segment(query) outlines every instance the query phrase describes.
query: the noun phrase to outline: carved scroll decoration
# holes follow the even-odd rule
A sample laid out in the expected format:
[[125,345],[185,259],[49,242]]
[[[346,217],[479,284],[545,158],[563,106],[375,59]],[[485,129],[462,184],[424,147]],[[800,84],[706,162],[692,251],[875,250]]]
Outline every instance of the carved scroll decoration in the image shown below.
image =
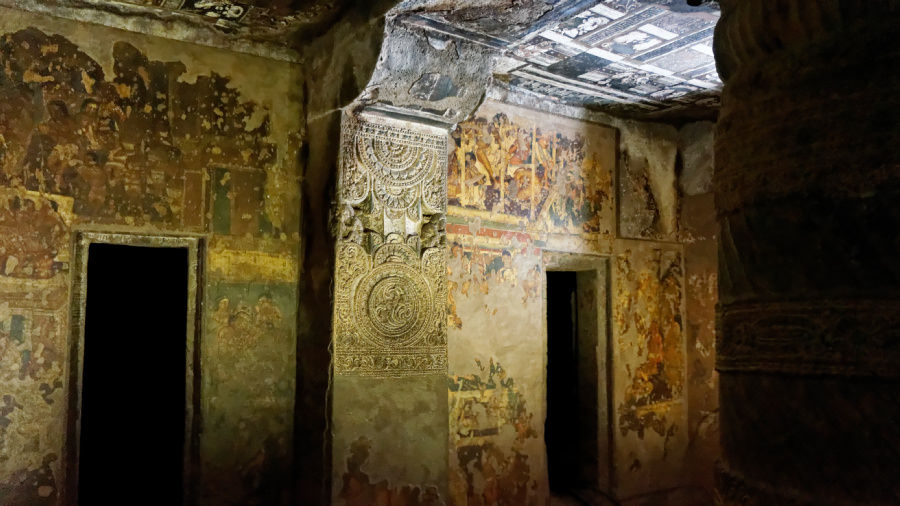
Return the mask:
[[446,157],[446,136],[346,116],[342,133],[340,188],[340,214],[335,277],[334,366],[335,374],[387,377],[446,373],[446,258],[445,247],[446,171],[442,164]]

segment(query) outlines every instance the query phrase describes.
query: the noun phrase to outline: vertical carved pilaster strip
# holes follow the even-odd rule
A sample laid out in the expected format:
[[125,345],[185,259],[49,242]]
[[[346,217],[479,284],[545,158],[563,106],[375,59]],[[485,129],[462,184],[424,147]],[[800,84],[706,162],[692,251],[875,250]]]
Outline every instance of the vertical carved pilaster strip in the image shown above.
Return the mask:
[[345,115],[342,125],[342,146],[340,161],[333,330],[332,473],[333,504],[356,504],[377,486],[398,501],[421,501],[438,505],[446,495],[448,426],[447,399],[446,262],[445,237],[447,130],[364,113],[358,116]]
[[446,172],[445,168],[447,136],[430,127],[416,128],[385,123],[373,118],[346,116],[343,126],[339,192],[340,217],[336,272],[334,323],[334,366],[336,374],[389,377],[446,372],[446,267],[445,250]]

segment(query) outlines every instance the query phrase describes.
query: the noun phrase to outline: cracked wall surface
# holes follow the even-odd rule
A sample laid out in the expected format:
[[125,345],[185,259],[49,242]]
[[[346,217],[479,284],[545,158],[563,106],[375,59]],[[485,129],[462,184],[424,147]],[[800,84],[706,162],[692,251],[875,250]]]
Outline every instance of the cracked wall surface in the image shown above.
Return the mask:
[[68,303],[74,232],[90,230],[160,236],[190,234],[204,238],[201,370],[200,501],[210,504],[282,503],[290,487],[295,370],[299,201],[296,158],[301,145],[301,102],[293,83],[300,73],[295,65],[2,9],[0,13],[0,268],[0,348],[4,389],[0,431],[0,499],[3,504],[49,504],[61,499],[64,457],[73,447],[63,439],[67,422],[65,391],[76,388],[65,377],[71,331]]

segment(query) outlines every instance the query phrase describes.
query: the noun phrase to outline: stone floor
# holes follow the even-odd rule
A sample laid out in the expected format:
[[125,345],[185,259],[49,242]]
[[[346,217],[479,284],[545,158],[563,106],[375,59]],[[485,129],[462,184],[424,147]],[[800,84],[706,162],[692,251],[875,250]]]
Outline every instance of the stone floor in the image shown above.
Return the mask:
[[618,505],[602,495],[597,493],[591,493],[563,494],[551,493],[550,506],[618,506]]

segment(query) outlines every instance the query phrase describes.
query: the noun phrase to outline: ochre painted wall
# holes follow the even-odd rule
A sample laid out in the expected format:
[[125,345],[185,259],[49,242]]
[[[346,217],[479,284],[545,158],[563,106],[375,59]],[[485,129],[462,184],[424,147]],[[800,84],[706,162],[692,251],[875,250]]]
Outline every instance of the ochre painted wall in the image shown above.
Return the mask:
[[65,442],[68,351],[71,339],[69,294],[73,273],[73,238],[78,230],[132,233],[155,236],[190,234],[205,239],[201,291],[201,366],[200,499],[203,504],[282,504],[290,486],[295,371],[299,201],[297,154],[300,148],[302,101],[297,92],[299,69],[294,65],[230,52],[0,9],[0,386],[0,504],[55,504],[62,494]]
[[[688,423],[688,363],[685,345],[685,263],[676,159],[678,151],[677,131],[672,127],[623,123],[614,128],[564,118],[496,102],[488,102],[453,132],[448,171],[448,243],[450,247],[448,329],[450,432],[450,491],[453,505],[547,504],[548,490],[544,438],[546,363],[545,266],[562,252],[608,260],[610,268],[609,311],[611,385],[608,392],[611,413],[613,493],[623,500],[669,488],[690,488],[688,453],[692,431]],[[699,305],[714,306],[714,294],[691,290]],[[697,381],[709,381],[712,369],[704,369]],[[712,318],[706,311],[697,318]]]

